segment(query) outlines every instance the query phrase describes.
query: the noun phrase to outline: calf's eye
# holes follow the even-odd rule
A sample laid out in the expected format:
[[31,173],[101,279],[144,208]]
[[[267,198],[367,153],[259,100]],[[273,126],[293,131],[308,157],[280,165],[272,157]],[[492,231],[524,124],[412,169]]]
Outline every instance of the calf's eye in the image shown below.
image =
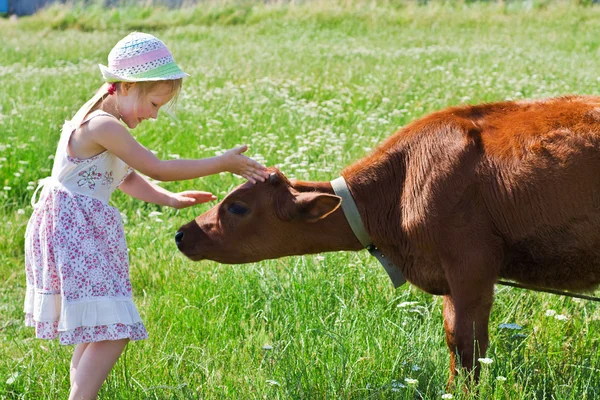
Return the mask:
[[248,208],[238,203],[231,203],[227,208],[230,213],[237,215],[244,215],[248,213]]

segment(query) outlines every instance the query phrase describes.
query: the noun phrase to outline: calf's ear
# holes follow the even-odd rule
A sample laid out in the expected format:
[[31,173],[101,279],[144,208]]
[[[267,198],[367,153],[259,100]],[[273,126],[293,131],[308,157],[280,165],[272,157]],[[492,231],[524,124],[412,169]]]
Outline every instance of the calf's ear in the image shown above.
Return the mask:
[[335,211],[341,204],[341,198],[337,196],[328,194],[306,192],[298,194],[295,202],[299,218],[309,222],[315,222],[326,217],[328,215]]

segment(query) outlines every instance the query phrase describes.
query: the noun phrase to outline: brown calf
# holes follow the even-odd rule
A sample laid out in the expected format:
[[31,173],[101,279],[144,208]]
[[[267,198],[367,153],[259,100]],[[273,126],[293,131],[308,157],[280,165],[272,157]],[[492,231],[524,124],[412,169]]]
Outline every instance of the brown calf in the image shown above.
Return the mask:
[[[374,244],[401,269],[407,280],[428,293],[444,296],[444,325],[451,358],[451,377],[456,373],[456,355],[463,367],[472,370],[476,359],[484,356],[488,345],[488,323],[495,281],[502,278],[540,287],[579,291],[593,290],[600,282],[600,97],[563,97],[533,102],[510,102],[450,108],[427,116],[408,125],[392,136],[368,156],[342,171],[367,231]],[[341,250],[360,250],[362,246],[351,231],[329,182],[291,182],[274,169],[273,177],[265,183],[241,185],[212,209],[181,228],[176,237],[178,248],[192,260],[208,259],[230,264],[244,263],[285,256]]]

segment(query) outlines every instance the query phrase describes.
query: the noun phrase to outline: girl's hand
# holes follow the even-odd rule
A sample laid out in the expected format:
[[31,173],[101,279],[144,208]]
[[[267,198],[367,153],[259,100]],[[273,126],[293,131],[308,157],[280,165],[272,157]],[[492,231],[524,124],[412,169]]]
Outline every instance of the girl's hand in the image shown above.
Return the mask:
[[260,181],[262,182],[269,177],[265,167],[259,163],[249,158],[242,154],[244,152],[248,149],[247,145],[244,145],[227,151],[221,156],[223,160],[226,170],[241,176],[253,183]]
[[173,193],[170,206],[177,209],[180,209],[203,203],[215,200],[218,198],[211,193],[200,191],[186,191],[178,193]]

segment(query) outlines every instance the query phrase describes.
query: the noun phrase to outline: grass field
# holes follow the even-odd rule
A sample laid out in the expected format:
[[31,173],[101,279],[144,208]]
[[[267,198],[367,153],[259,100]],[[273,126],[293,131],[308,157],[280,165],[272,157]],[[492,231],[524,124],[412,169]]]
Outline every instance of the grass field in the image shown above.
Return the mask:
[[[133,28],[154,33],[167,43],[179,64],[193,76],[186,80],[177,108],[177,121],[163,114],[156,122],[146,122],[132,133],[143,144],[165,159],[210,156],[238,144],[249,143],[251,155],[293,177],[309,180],[333,180],[344,166],[368,153],[375,144],[415,118],[449,105],[571,94],[599,94],[600,77],[600,8],[532,1],[522,3],[401,5],[397,2],[323,1],[297,5],[210,4],[191,10],[125,8],[118,11],[54,7],[34,17],[0,21],[0,329],[0,399],[56,399],[68,397],[68,367],[72,348],[34,339],[34,330],[24,327],[22,311],[25,284],[23,242],[34,181],[49,174],[61,126],[101,83],[97,63],[104,63],[112,46]],[[117,192],[111,201],[125,216],[135,299],[151,338],[130,345],[99,395],[104,399],[330,399],[404,399],[477,398],[475,392],[446,392],[448,357],[442,323],[441,300],[407,285],[395,291],[381,267],[364,252],[311,255],[237,266],[190,262],[177,251],[172,237],[179,226],[207,209],[208,205],[180,211],[144,204]],[[498,286],[491,322],[489,358],[476,393],[484,399],[600,399],[600,304]],[[193,181],[162,184],[171,191],[192,188],[211,191],[221,198],[242,181],[228,173]]]

